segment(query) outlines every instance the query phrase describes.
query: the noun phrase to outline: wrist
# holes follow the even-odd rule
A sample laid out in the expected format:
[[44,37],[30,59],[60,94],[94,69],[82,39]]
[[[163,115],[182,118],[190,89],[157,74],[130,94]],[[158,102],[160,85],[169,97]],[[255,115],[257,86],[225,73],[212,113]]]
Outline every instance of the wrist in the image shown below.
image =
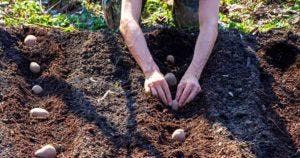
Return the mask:
[[159,71],[159,69],[156,64],[152,64],[148,66],[143,69],[143,72],[146,78],[147,78],[156,71],[160,72]]
[[201,72],[199,68],[195,66],[191,63],[191,64],[188,68],[185,74],[186,76],[193,77],[199,79],[201,75]]

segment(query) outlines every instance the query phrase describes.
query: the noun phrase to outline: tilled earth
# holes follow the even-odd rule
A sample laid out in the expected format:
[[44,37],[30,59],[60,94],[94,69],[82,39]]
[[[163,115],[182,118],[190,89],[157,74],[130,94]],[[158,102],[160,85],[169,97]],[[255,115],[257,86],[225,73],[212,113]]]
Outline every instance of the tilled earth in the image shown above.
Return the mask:
[[[299,32],[271,32],[256,37],[242,35],[235,31],[220,30],[216,45],[200,80],[203,91],[195,100],[179,111],[174,111],[143,91],[143,74],[128,52],[120,35],[109,31],[64,33],[53,29],[25,28],[0,28],[0,157],[33,157],[36,150],[47,144],[53,144],[58,152],[58,157],[145,157],[149,156],[160,157],[276,157],[300,157],[300,77]],[[197,32],[168,29],[150,30],[145,34],[149,48],[163,73],[172,72],[180,79],[192,58]],[[36,120],[29,117],[29,110],[36,107],[46,108],[50,113],[50,118],[42,120]],[[171,140],[171,133],[178,128],[183,128],[187,133],[187,139],[182,143]],[[38,44],[32,47],[24,46],[23,41],[27,34],[32,34],[38,36]],[[32,60],[41,64],[42,70],[41,74],[32,74],[29,69],[29,64]],[[41,95],[34,95],[31,91],[31,87],[37,83],[45,89]],[[175,65],[168,64],[164,59],[170,54],[175,56]],[[177,87],[172,87],[173,96]]]

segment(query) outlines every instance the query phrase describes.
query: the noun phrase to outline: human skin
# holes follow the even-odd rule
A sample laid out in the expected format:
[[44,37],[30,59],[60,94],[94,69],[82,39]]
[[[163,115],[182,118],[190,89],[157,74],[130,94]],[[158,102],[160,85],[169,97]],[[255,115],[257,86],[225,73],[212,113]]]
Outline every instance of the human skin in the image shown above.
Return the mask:
[[[154,61],[151,55],[142,31],[139,25],[139,21],[141,14],[142,4],[142,0],[122,0],[120,28],[121,33],[130,52],[142,70],[145,76],[145,82],[144,87],[146,92],[151,92],[155,96],[160,98],[165,105],[172,105],[172,99],[169,87],[163,75]],[[219,0],[199,0],[199,20],[200,24],[199,26],[200,32],[198,36],[194,51],[193,59],[187,70],[180,81],[178,85],[175,99],[178,101],[180,107],[193,100],[195,97],[201,90],[199,79],[202,73],[204,67],[210,55],[216,39],[218,32],[217,28],[218,24]]]

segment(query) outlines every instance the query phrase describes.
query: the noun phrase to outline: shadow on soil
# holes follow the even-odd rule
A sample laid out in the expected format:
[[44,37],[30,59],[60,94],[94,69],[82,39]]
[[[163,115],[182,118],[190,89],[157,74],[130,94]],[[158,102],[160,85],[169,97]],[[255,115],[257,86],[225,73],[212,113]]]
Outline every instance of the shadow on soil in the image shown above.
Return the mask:
[[[124,90],[127,101],[126,106],[129,112],[129,116],[127,122],[127,130],[126,134],[120,134],[118,129],[113,122],[109,121],[106,117],[99,115],[95,106],[89,101],[81,90],[75,88],[66,82],[61,78],[55,76],[43,77],[38,78],[38,75],[33,75],[30,71],[28,66],[31,61],[21,54],[19,50],[14,49],[14,47],[17,43],[18,39],[12,37],[9,33],[2,29],[0,33],[2,38],[1,40],[5,41],[5,48],[12,48],[4,51],[7,53],[5,55],[7,59],[11,60],[17,64],[20,75],[23,76],[26,81],[31,86],[33,83],[41,85],[43,87],[47,87],[47,90],[40,96],[54,96],[61,97],[62,99],[68,107],[68,110],[73,113],[79,117],[84,118],[88,122],[95,124],[103,134],[106,137],[113,143],[115,149],[113,154],[118,155],[118,151],[122,148],[127,148],[127,155],[130,156],[133,148],[133,144],[139,144],[136,147],[140,148],[148,152],[149,155],[155,155],[161,157],[163,154],[159,150],[154,147],[148,139],[136,130],[136,120],[135,107],[132,105],[135,104],[135,96],[131,92],[131,81],[129,78],[129,74],[130,68],[127,66],[124,70],[124,67],[116,67],[116,71],[113,75],[115,80],[122,80],[126,83],[121,86]],[[112,60],[116,61],[119,56],[123,56],[120,54],[114,54],[117,58],[111,56]],[[121,76],[119,75],[122,74],[121,78],[117,78]],[[48,61],[49,64],[51,61]]]
[[[229,139],[234,139],[251,144],[251,151],[258,157],[288,157],[296,153],[296,148],[287,130],[284,122],[272,108],[273,103],[278,101],[278,99],[272,90],[272,84],[273,80],[266,72],[262,72],[257,68],[258,62],[255,54],[258,44],[252,41],[255,38],[241,38],[238,33],[229,31],[221,31],[216,46],[200,81],[204,91],[197,100],[189,105],[179,113],[175,113],[177,118],[192,118],[198,115],[206,115],[211,124],[219,123],[230,132]],[[164,154],[154,147],[149,140],[136,130],[137,123],[134,104],[135,102],[135,95],[132,91],[130,76],[130,67],[125,67],[117,64],[114,76],[114,80],[123,80],[126,84],[122,85],[127,99],[126,105],[129,112],[129,116],[127,122],[127,134],[119,134],[118,129],[114,124],[105,117],[98,114],[95,107],[84,95],[81,90],[73,87],[67,83],[62,79],[52,76],[41,78],[37,81],[42,87],[48,87],[47,91],[45,95],[50,95],[61,96],[68,107],[69,111],[86,120],[97,125],[104,135],[113,143],[116,150],[115,155],[122,148],[126,148],[129,157],[133,147],[138,147],[147,151],[149,155],[155,155],[161,158]],[[156,61],[164,61],[166,54],[161,54],[164,50],[168,48],[168,53],[173,53],[176,59],[183,60],[182,63],[191,61],[193,43],[178,49],[177,47],[172,48],[172,42],[165,39],[161,42],[162,37],[158,34],[151,39],[147,38],[149,41],[153,40],[157,42],[149,45],[150,49],[154,52],[154,57]],[[8,32],[1,30],[1,40],[6,41],[7,47],[12,49],[6,51],[6,57],[16,63],[21,74],[29,84],[33,84],[33,79],[28,68],[30,61],[17,50],[13,49],[12,45],[16,45],[18,40],[11,37]],[[182,68],[178,68],[176,76],[180,78],[188,65],[183,65]],[[118,58],[122,59],[122,54],[120,53],[110,57],[114,62]],[[186,36],[179,39],[177,44],[184,43]],[[207,114],[202,114],[203,108],[207,110]],[[132,146],[138,143],[134,141],[141,141],[138,146]],[[172,71],[166,68],[162,72]],[[182,52],[186,52],[187,49],[189,54],[184,53],[181,57]],[[206,107],[198,107],[199,103]],[[181,59],[185,56],[188,60]],[[173,32],[171,37],[177,34]],[[120,79],[119,73],[123,74]],[[80,99],[82,102],[75,102]],[[163,64],[158,62],[158,66]],[[191,38],[195,40],[195,36]],[[163,51],[155,51],[159,49]]]
[[[279,100],[273,91],[272,86],[274,82],[272,75],[260,68],[256,53],[259,48],[259,45],[255,37],[248,36],[244,36],[235,31],[224,31],[220,30],[216,45],[203,73],[200,82],[202,86],[203,92],[196,100],[174,116],[181,118],[195,118],[195,116],[204,115],[212,124],[220,124],[230,132],[229,139],[236,140],[249,143],[252,153],[257,157],[288,157],[292,156],[296,153],[297,149],[293,142],[285,124],[285,120],[278,115],[274,110],[274,105],[280,106]],[[158,64],[164,73],[173,71],[178,78],[181,78],[188,66],[192,58],[194,45],[197,35],[193,33],[189,34],[168,30],[166,31],[158,31],[147,36],[150,50],[154,55],[155,60]],[[265,58],[271,64],[275,65],[283,71],[295,63],[297,52],[300,52],[294,45],[289,45],[285,42],[275,42],[267,46]],[[169,67],[165,67],[163,61],[169,53],[173,55],[181,67],[175,67],[172,71]]]

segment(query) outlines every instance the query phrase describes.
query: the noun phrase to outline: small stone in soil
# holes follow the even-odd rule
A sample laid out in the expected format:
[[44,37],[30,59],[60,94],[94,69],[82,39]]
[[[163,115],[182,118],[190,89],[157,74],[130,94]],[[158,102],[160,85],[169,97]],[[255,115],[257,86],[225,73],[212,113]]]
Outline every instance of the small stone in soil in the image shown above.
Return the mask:
[[169,85],[170,86],[176,86],[177,85],[177,81],[176,76],[172,73],[167,73],[165,76],[165,78],[167,82]]
[[35,62],[31,62],[30,65],[30,70],[34,73],[39,73],[41,69],[39,64]]
[[178,129],[174,131],[172,135],[172,139],[174,139],[178,141],[183,142],[185,139],[185,135],[186,135],[184,130],[182,129]]
[[30,117],[36,118],[39,119],[44,119],[48,117],[49,116],[49,112],[47,110],[40,108],[33,108],[35,109],[31,109],[30,112]]
[[38,85],[35,85],[32,87],[32,91],[36,94],[40,94],[43,90],[43,88],[42,87]]
[[179,106],[178,102],[176,101],[178,100],[173,100],[172,103],[172,109],[176,111],[178,110]]
[[57,152],[55,148],[56,147],[54,147],[51,145],[47,145],[39,149],[35,152],[35,156],[37,157],[44,158],[55,158],[57,154]]
[[173,55],[168,55],[166,59],[167,61],[168,62],[172,64],[175,64],[175,59]]
[[27,35],[24,40],[25,45],[30,46],[34,46],[32,45],[36,44],[37,38],[33,35]]

